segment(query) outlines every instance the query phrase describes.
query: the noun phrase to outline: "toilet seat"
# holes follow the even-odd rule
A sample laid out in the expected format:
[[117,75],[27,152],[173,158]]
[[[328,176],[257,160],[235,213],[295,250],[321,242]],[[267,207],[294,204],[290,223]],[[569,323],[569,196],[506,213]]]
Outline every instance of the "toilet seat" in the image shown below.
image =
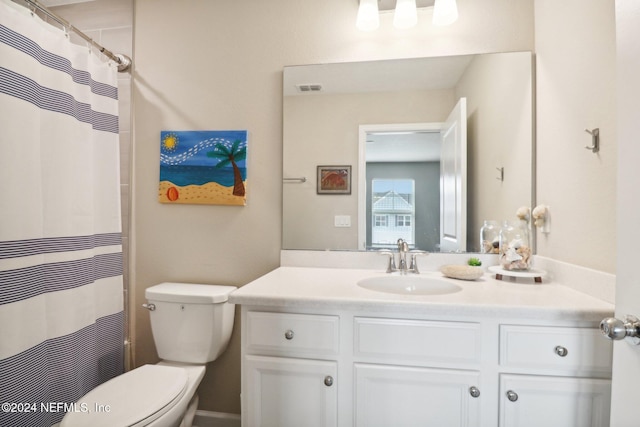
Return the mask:
[[144,426],[161,416],[169,410],[179,401],[186,391],[188,379],[187,370],[177,367],[158,365],[144,365],[104,383],[85,395],[77,402],[75,410],[66,414],[60,427],[84,427],[88,426],[97,427],[128,426],[133,427]]

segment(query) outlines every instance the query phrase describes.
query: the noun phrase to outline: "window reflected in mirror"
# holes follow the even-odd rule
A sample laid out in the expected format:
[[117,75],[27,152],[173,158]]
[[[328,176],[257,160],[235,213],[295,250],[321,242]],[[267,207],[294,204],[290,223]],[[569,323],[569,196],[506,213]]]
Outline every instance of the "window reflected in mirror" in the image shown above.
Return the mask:
[[370,246],[372,249],[395,248],[397,240],[401,238],[408,243],[410,248],[415,247],[415,181],[411,179],[378,179],[374,178],[371,182],[372,190],[370,204],[372,213],[368,225],[371,230],[371,242]]

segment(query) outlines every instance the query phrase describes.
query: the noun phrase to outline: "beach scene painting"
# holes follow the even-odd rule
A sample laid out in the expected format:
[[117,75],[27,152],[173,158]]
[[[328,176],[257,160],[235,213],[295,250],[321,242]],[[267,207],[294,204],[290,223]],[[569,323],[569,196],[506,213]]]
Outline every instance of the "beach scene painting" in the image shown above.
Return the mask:
[[160,178],[158,198],[160,203],[228,205],[246,206],[246,184],[247,130],[230,130],[228,131],[160,131]]

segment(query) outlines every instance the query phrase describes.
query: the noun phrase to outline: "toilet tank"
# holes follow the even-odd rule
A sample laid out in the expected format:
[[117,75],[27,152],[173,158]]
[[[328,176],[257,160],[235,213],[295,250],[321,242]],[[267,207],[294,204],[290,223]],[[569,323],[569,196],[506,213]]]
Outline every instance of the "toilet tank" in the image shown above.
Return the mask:
[[215,360],[227,347],[233,329],[235,305],[227,302],[228,296],[237,287],[229,286],[167,282],[147,288],[144,294],[148,302],[152,332],[159,358],[169,361],[203,364]]

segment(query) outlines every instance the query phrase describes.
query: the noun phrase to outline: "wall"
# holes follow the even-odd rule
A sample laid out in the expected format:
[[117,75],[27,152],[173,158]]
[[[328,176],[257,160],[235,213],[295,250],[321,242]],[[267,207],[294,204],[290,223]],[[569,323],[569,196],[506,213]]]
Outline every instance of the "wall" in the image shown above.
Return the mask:
[[[551,233],[547,235],[538,233],[538,253],[547,257],[611,273],[615,272],[616,248],[616,168],[617,162],[615,86],[615,29],[614,2],[594,0],[535,0],[537,89],[537,202],[550,206],[551,218]],[[599,128],[601,135],[601,150],[597,155],[583,147],[591,144],[591,138],[584,130]]]
[[[330,0],[319,2],[294,0],[248,1],[209,1],[137,0],[135,4],[134,134],[133,220],[134,224],[132,284],[136,287],[132,305],[135,317],[135,365],[157,361],[146,314],[139,306],[144,300],[144,288],[169,280],[242,285],[278,266],[281,243],[282,185],[282,68],[287,65],[476,53],[498,51],[533,50],[533,0],[458,0],[460,19],[454,27],[434,28],[428,23],[431,11],[420,11],[420,27],[405,31],[392,29],[392,14],[382,16],[381,29],[374,33],[361,33],[354,26],[358,1]],[[159,134],[162,129],[246,129],[250,131],[248,170],[248,203],[246,207],[162,205],[157,202]],[[219,360],[210,364],[200,389],[201,409],[238,413],[240,387],[239,328],[236,324],[230,348]]]
[[[283,143],[286,148],[283,161],[284,176],[289,177],[305,176],[309,179],[304,183],[288,183],[283,188],[283,217],[284,229],[282,248],[293,249],[355,249],[359,248],[358,235],[359,156],[358,129],[359,124],[378,124],[443,122],[455,104],[453,90],[425,90],[419,91],[384,92],[302,96],[288,96],[284,98],[283,115],[286,119],[283,128]],[[352,190],[350,195],[316,195],[316,165],[352,165]],[[334,215],[351,215],[353,225],[348,228],[334,228]]]
[[[532,60],[531,53],[521,52],[505,57],[501,55],[485,55],[476,57],[468,67],[456,88],[456,97],[467,97],[467,137],[468,141],[467,188],[467,247],[479,251],[479,238],[480,228],[485,220],[515,220],[518,207],[531,205],[531,190],[533,171],[533,139]],[[504,180],[498,180],[499,173],[496,168],[504,168]]]

